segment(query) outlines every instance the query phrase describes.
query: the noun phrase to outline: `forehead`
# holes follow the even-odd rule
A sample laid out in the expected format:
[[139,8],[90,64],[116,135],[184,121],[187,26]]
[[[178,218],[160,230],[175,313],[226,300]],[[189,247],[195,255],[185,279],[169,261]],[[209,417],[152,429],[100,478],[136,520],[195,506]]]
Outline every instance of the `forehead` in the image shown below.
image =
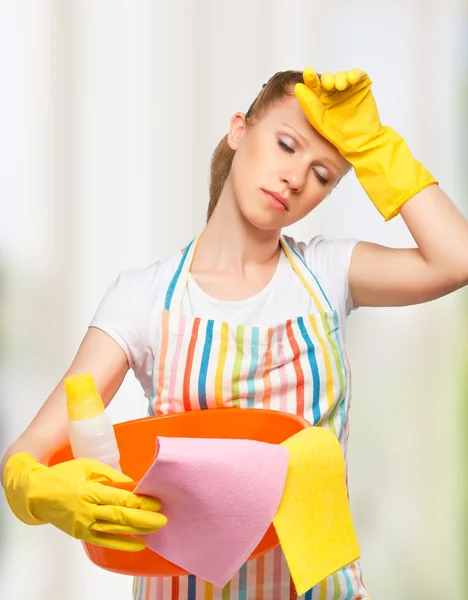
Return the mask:
[[[306,140],[306,145],[310,147],[319,148],[321,152],[331,155],[342,169],[345,170],[349,167],[349,163],[341,156],[336,147],[323,137],[308,121],[304,113],[300,104],[295,95],[291,95],[284,98],[271,106],[261,119],[268,128],[283,129],[285,133],[289,132],[294,135],[284,124],[288,125],[291,127]],[[303,143],[302,138],[297,141]]]
[[297,127],[301,128],[300,133],[306,137],[315,131],[309,123],[295,95],[289,95],[270,106],[264,116],[264,119],[273,122],[286,122],[295,128]]

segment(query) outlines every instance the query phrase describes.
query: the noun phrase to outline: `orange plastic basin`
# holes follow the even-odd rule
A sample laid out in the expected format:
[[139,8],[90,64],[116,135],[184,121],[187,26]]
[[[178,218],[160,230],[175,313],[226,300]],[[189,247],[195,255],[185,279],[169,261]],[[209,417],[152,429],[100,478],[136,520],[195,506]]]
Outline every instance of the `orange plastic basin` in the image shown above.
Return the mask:
[[[132,490],[154,461],[157,436],[170,437],[247,439],[279,444],[311,424],[305,419],[285,412],[259,409],[224,408],[226,409],[199,410],[146,418],[116,424],[114,428],[120,452],[122,471],[133,479],[131,483],[117,485]],[[128,552],[110,549],[83,542],[86,554],[93,563],[107,570],[127,575],[155,577],[188,575],[187,572],[149,549],[138,552]],[[250,558],[255,558],[275,548],[279,543],[275,530],[272,523]],[[70,444],[66,443],[56,448],[45,457],[42,462],[49,466],[73,459]]]

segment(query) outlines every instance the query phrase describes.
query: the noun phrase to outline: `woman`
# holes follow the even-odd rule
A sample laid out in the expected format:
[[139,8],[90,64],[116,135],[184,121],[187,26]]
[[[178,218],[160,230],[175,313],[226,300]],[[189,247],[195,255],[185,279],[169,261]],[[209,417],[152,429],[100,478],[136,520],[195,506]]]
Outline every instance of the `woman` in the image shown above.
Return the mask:
[[[412,157],[404,141],[392,129],[382,126],[372,94],[370,78],[360,70],[318,76],[313,70],[278,72],[265,86],[247,113],[234,114],[228,133],[213,153],[207,227],[187,248],[145,268],[123,273],[107,292],[67,373],[92,372],[106,405],[113,397],[131,367],[148,397],[150,414],[231,406],[269,408],[303,415],[315,425],[329,428],[337,436],[346,457],[350,380],[343,335],[347,314],[357,306],[390,306],[414,304],[436,299],[468,283],[468,223],[424,167]],[[40,466],[36,460],[67,438],[64,390],[61,381],[25,432],[6,452],[2,465],[6,495],[15,514],[29,524],[50,522],[76,537],[104,545],[139,550],[144,542],[108,534],[154,531],[165,524],[157,500],[144,500],[130,493],[119,498],[120,509],[97,517],[77,501],[72,512],[64,506],[59,518],[52,508],[62,501],[59,493],[50,498],[53,483],[66,498],[78,499],[89,480],[115,479],[125,477],[91,461],[72,461],[60,469]],[[300,220],[318,206],[351,167],[375,206],[387,220],[400,213],[418,245],[413,249],[393,249],[353,240],[328,241],[319,235],[306,244],[280,234],[283,228]],[[135,580],[135,599],[214,598],[290,598],[296,595],[280,548],[254,561],[249,561],[223,590],[192,577]],[[304,595],[307,599],[368,599],[358,561],[325,579]],[[97,504],[112,503],[95,490]]]

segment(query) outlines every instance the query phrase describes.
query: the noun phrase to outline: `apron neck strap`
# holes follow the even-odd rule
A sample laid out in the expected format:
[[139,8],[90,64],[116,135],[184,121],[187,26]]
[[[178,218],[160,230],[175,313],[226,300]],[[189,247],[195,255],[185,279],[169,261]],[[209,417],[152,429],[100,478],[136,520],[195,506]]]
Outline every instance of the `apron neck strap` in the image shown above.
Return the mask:
[[[283,235],[279,237],[281,246],[292,267],[309,293],[320,313],[332,309],[331,304],[314,274],[307,266],[302,258],[291,246]],[[183,254],[177,269],[168,288],[165,299],[165,309],[178,311],[181,305],[195,251],[201,234],[199,234],[186,248]]]
[[191,266],[197,244],[201,234],[199,234],[186,248],[183,254],[178,267],[172,279],[167,291],[165,299],[165,310],[179,310],[186,285],[188,276]]
[[309,293],[312,299],[320,312],[331,311],[333,310],[328,298],[316,277],[306,264],[301,256],[297,252],[288,242],[283,235],[280,238],[280,243],[292,267]]

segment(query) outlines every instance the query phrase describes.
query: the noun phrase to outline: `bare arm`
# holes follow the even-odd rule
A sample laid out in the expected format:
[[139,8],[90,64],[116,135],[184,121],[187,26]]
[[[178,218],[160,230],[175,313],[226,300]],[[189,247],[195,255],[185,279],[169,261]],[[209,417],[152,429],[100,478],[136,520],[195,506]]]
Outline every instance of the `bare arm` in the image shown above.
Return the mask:
[[11,456],[18,452],[27,452],[39,461],[47,452],[68,439],[67,424],[66,398],[63,382],[65,377],[78,373],[91,372],[106,407],[110,403],[122,383],[129,368],[127,357],[120,345],[107,334],[96,328],[90,327],[83,339],[78,350],[75,358],[62,379],[42,406],[39,411],[25,431],[7,450],[0,465],[0,474],[3,486],[3,474],[6,463]]
[[418,247],[409,249],[397,249],[364,242],[358,243],[353,251],[349,272],[349,282],[352,298],[356,306],[401,306],[427,302],[443,296],[468,284],[468,221],[447,196],[437,185],[431,185],[417,194],[402,207],[401,214]]

